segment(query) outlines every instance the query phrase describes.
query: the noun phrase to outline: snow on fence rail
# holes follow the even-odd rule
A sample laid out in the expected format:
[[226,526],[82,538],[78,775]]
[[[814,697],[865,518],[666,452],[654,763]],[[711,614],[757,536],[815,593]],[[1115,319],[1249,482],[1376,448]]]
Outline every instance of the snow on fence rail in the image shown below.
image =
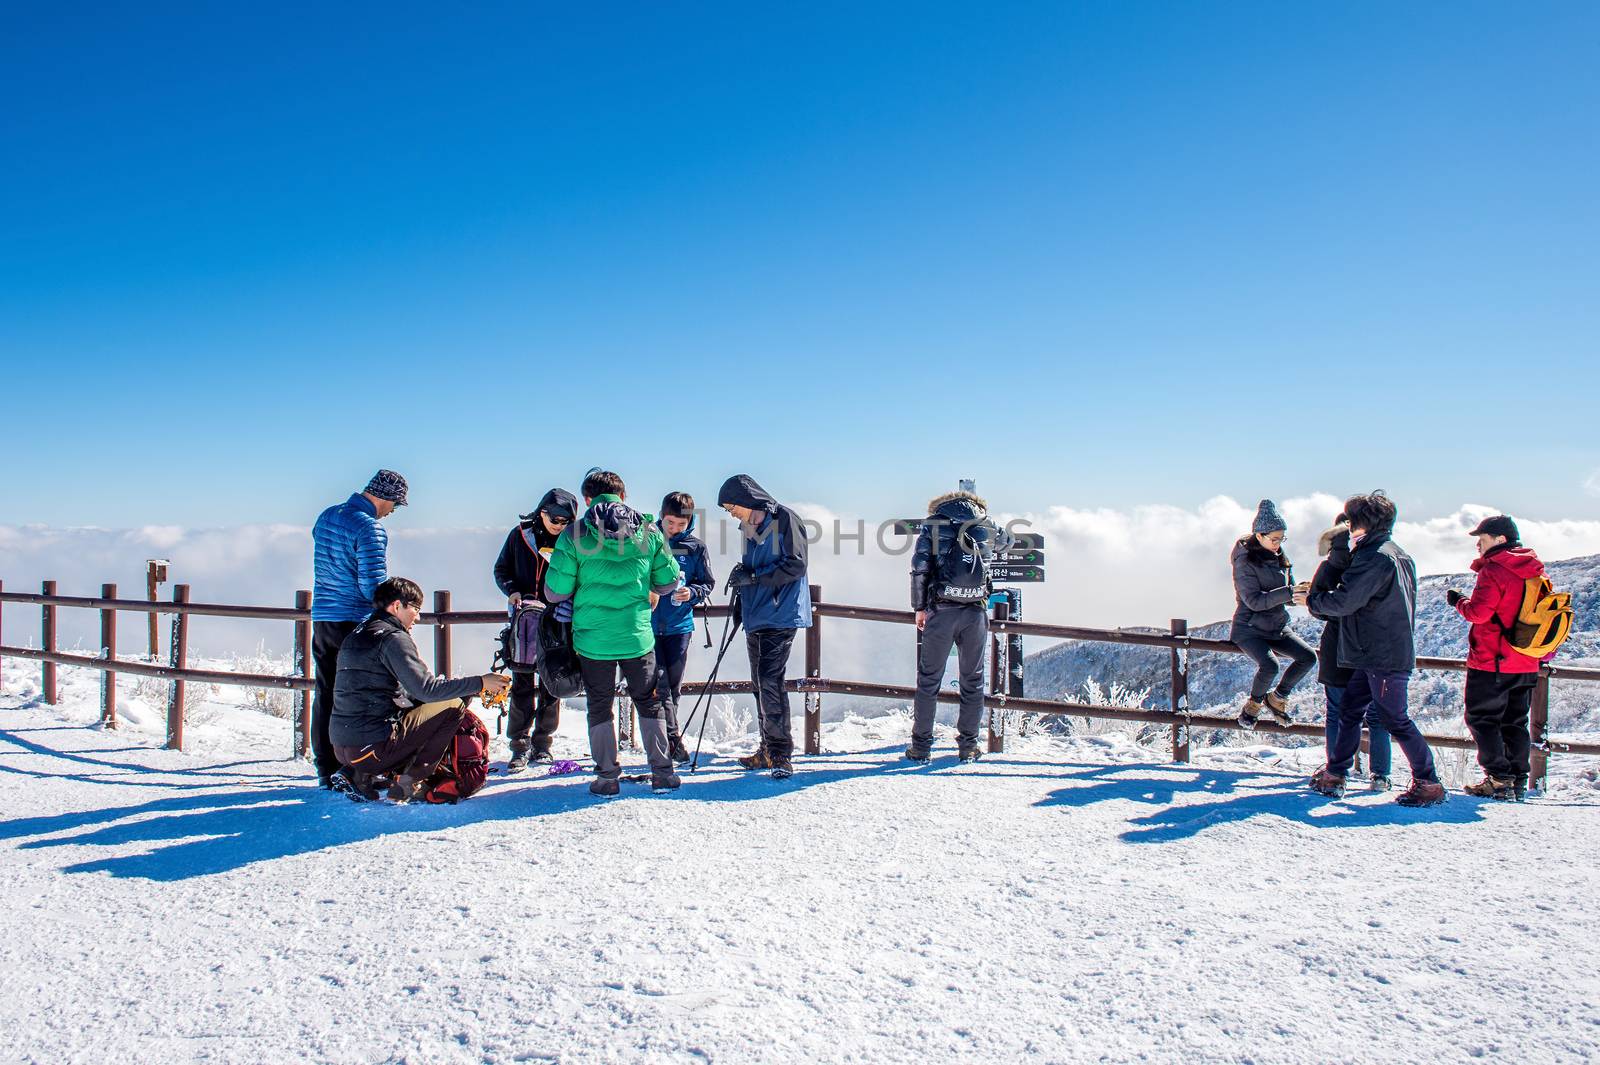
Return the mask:
[[[169,680],[167,747],[183,749],[184,685],[193,682],[285,689],[300,692],[300,711],[295,720],[295,749],[302,758],[310,752],[311,679],[311,592],[297,590],[294,608],[192,603],[188,584],[174,585],[172,602],[118,598],[116,584],[104,584],[98,597],[59,595],[55,581],[43,581],[39,593],[6,592],[0,581],[0,601],[41,607],[41,646],[37,649],[0,644],[0,655],[40,661],[44,700],[52,705],[58,701],[57,669],[61,664],[104,671],[101,721],[106,727],[117,727],[116,674],[123,673]],[[991,616],[991,691],[983,700],[990,709],[1170,725],[1173,762],[1187,762],[1192,729],[1241,729],[1236,719],[1191,714],[1188,701],[1189,653],[1198,651],[1243,654],[1232,642],[1190,636],[1185,619],[1173,619],[1168,633],[1092,628],[1013,620],[1002,602]],[[1008,696],[998,666],[1003,638],[1012,635],[1168,648],[1171,680],[1168,711]],[[188,617],[208,616],[288,622],[295,626],[293,673],[286,675],[237,673],[187,668]],[[822,672],[822,620],[828,617],[869,622],[914,625],[913,611],[824,602],[819,585],[810,585],[814,622],[804,633],[805,675],[789,681],[786,689],[804,695],[804,748],[806,754],[820,754],[821,698],[826,693],[895,700],[913,699],[915,687],[825,677]],[[1533,743],[1532,784],[1543,785],[1549,752],[1600,756],[1600,744],[1566,743],[1548,737],[1549,686],[1552,679],[1600,681],[1600,669],[1544,665],[1538,675],[1530,714]],[[119,659],[116,646],[117,611],[172,615],[171,648],[167,664]],[[505,624],[505,611],[454,611],[449,590],[435,591],[432,611],[422,614],[420,623],[434,626],[434,670],[451,673],[451,638],[454,625]],[[56,610],[61,607],[99,610],[102,618],[100,655],[68,654],[57,649]],[[748,694],[753,690],[750,681],[685,682],[687,693]],[[1323,735],[1323,726],[1308,724],[1279,725],[1262,720],[1255,731],[1314,737]],[[1462,659],[1417,658],[1420,669],[1466,671]],[[1424,735],[1432,746],[1473,749],[1471,737]],[[994,729],[992,712],[987,741],[991,752],[1003,749],[1003,736]],[[700,609],[706,617],[728,617],[729,605],[708,605]],[[958,702],[959,694],[941,689],[939,701]]]

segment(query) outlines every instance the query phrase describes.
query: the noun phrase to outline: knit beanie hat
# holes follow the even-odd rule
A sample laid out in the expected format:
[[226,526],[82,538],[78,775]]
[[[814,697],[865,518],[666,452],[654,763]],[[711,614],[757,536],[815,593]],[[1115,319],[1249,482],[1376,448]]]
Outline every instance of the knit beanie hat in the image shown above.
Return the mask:
[[1254,533],[1263,535],[1286,530],[1287,524],[1279,512],[1274,502],[1270,500],[1261,500],[1251,528]]

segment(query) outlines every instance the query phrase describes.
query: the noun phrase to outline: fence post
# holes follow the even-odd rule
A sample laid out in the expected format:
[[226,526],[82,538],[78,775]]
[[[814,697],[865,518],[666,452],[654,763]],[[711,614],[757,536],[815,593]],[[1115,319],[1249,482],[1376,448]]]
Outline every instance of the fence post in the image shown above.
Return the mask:
[[[182,607],[189,602],[190,588],[188,584],[176,584],[173,591],[173,602],[177,607],[172,620],[170,640],[170,665],[177,670],[187,669],[187,614]],[[186,683],[182,678],[173,678],[169,690],[167,749],[182,751],[184,735]]]
[[[452,664],[451,625],[439,619],[435,624],[434,643],[434,671],[444,678],[452,675]],[[434,611],[438,616],[451,612],[451,592],[443,589],[434,591]]]
[[[47,604],[41,607],[41,645],[43,650],[54,653],[57,649],[56,606]],[[58,677],[57,664],[53,662],[43,662],[41,671],[43,692],[46,703],[51,705],[58,703]],[[57,592],[57,581],[47,580],[41,584],[42,594],[46,596],[55,596]]]
[[[805,632],[805,666],[807,679],[819,679],[821,675],[822,636],[821,631],[822,617],[815,612],[822,598],[820,585],[810,584],[809,591],[813,610],[811,626]],[[821,692],[806,691],[804,702],[804,754],[818,756],[821,752],[820,738],[821,722]]]
[[[1173,724],[1171,729],[1172,759],[1173,763],[1188,763],[1190,759],[1190,736],[1188,718],[1190,710],[1188,695],[1188,647],[1174,647],[1170,649],[1170,673],[1171,677],[1170,708],[1172,713],[1185,715],[1185,722]],[[1175,637],[1187,637],[1188,627],[1187,619],[1170,619],[1170,633]]]
[[[117,726],[116,673],[109,669],[102,672],[102,726],[114,730]],[[117,659],[116,612],[115,608],[101,608],[101,644],[102,656],[110,663],[115,663]],[[105,582],[102,586],[101,598],[111,600],[117,599],[117,584]]]
[[1542,793],[1545,787],[1549,748],[1548,737],[1549,686],[1551,682],[1547,666],[1540,666],[1530,706],[1530,730],[1532,742],[1530,764],[1529,788]]
[[[310,679],[312,675],[311,634],[312,625],[309,617],[295,620],[294,637],[294,674],[302,678]],[[305,759],[310,751],[312,691],[304,690],[299,693],[299,708],[295,720],[293,743],[293,757]],[[299,611],[309,613],[313,594],[307,590],[297,590],[295,600],[295,608]]]
[[[4,644],[3,633],[3,609],[4,603],[0,600],[0,645]],[[4,691],[3,682],[3,668],[0,668],[0,691]],[[0,580],[0,591],[3,591],[3,580]],[[0,659],[0,667],[3,667],[3,659]]]
[[[1002,658],[1007,645],[999,630],[991,626],[990,645],[990,691],[997,696],[1004,697],[1006,672],[1002,667]],[[988,738],[987,749],[989,753],[1000,753],[1004,750],[1003,719],[1001,731],[996,729],[997,715],[1003,715],[1004,711],[991,708],[988,718]],[[1009,619],[1010,610],[1008,601],[1000,601],[993,605],[993,622],[1002,623]]]

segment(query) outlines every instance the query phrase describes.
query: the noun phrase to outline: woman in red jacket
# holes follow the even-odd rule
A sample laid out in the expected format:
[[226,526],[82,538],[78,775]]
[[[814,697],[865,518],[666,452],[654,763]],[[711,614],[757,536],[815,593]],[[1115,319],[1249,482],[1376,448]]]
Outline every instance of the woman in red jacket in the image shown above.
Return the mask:
[[1524,799],[1530,771],[1529,709],[1541,661],[1512,649],[1506,634],[1514,626],[1523,601],[1525,581],[1544,575],[1543,564],[1532,550],[1521,545],[1518,528],[1510,516],[1498,515],[1483,520],[1473,531],[1480,557],[1470,567],[1478,576],[1470,596],[1453,589],[1446,594],[1449,602],[1471,625],[1464,701],[1466,722],[1477,744],[1478,759],[1486,778],[1463,789],[1468,794],[1500,800]]

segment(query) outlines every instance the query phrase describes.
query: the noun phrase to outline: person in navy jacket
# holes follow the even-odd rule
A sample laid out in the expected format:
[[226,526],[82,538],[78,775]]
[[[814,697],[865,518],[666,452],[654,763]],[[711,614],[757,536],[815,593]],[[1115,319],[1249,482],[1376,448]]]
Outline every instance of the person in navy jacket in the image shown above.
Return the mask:
[[719,490],[718,505],[740,521],[744,537],[742,560],[730,576],[730,586],[740,590],[739,602],[762,731],[762,744],[755,753],[738,761],[746,769],[770,768],[773,778],[784,779],[793,774],[791,759],[793,748],[789,702],[785,687],[785,669],[796,631],[811,626],[812,611],[807,574],[807,545],[803,522],[793,510],[780,504],[747,474],[730,477]]
[[344,639],[373,613],[375,591],[387,577],[387,534],[380,521],[407,502],[408,485],[403,475],[380,468],[363,491],[351,495],[345,502],[325,509],[313,527],[314,573],[312,608],[312,654],[316,682],[312,716],[312,750],[320,788],[327,789],[340,763],[329,737],[338,654]]
[[681,765],[691,757],[683,740],[677,710],[686,660],[694,629],[694,608],[712,596],[716,581],[710,566],[706,546],[695,533],[695,501],[687,492],[672,492],[663,498],[658,522],[679,565],[682,575],[680,587],[668,596],[652,594],[652,624],[655,640],[657,694],[662,700],[669,737],[670,757]]

